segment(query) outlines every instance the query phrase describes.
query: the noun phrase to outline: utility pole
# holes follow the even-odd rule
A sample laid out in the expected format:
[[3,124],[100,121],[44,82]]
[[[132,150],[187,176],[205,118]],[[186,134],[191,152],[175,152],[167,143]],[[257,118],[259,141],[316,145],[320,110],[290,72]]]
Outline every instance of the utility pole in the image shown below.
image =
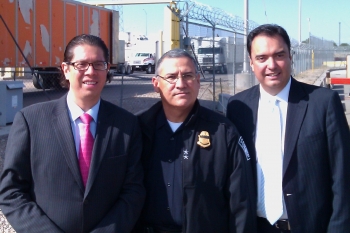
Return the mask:
[[340,46],[340,43],[341,39],[340,41],[341,35],[341,22],[339,22],[339,42],[338,46]]
[[247,36],[249,31],[248,28],[249,27],[248,22],[248,17],[249,19],[248,12],[248,0],[244,0],[244,50],[243,59],[244,57],[243,66],[243,73],[248,73],[248,68],[247,70],[248,65],[247,54]]
[[311,37],[310,24],[310,18],[308,18],[309,32],[309,45],[311,45]]
[[302,0],[299,0],[299,46],[301,43],[301,4]]
[[146,18],[146,36],[148,39],[147,30],[147,26],[148,28],[147,21],[147,13],[145,9],[142,10],[145,12]]
[[[244,0],[244,45],[243,56],[244,60],[243,61],[243,69],[241,73],[239,73],[235,74],[234,79],[234,88],[237,88],[237,90],[243,90],[247,89],[252,86],[253,86],[254,80],[253,80],[255,76],[251,76],[248,70],[248,62],[247,41],[247,36],[249,31],[248,28],[249,28],[248,21],[248,0]],[[236,93],[236,90],[233,90],[233,93]]]

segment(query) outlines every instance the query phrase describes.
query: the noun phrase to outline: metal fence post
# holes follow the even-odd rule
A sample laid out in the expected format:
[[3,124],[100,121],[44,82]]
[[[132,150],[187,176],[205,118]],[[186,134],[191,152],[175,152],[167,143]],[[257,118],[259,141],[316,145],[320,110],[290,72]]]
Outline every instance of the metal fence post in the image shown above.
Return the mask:
[[330,89],[331,88],[330,81],[331,81],[330,78],[330,72],[329,69],[326,73],[326,88]]

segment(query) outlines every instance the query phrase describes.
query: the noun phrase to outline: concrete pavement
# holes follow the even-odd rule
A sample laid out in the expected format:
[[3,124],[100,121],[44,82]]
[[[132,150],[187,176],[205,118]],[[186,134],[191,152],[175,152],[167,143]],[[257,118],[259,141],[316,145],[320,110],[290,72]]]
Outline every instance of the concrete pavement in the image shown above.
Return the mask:
[[9,133],[11,126],[12,125],[9,125],[5,126],[0,126],[0,137],[5,136],[7,136]]

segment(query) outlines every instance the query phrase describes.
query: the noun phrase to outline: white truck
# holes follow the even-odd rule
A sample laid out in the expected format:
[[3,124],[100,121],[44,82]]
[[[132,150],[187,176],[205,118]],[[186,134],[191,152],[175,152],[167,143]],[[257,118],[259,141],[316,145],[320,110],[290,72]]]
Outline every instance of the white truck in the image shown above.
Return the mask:
[[132,73],[136,70],[146,71],[147,74],[150,74],[155,72],[155,55],[154,53],[144,52],[136,52],[134,56],[129,60],[129,65],[131,68],[131,73]]
[[114,75],[123,74],[130,74],[131,72],[131,67],[126,60],[125,53],[125,41],[123,40],[119,40],[119,49],[116,57],[115,60],[116,61],[118,65],[113,69],[110,71],[114,73]]
[[240,60],[244,61],[239,57],[235,57],[235,45],[233,37],[214,37],[214,59],[213,56],[213,37],[203,37],[199,42],[197,55],[199,64],[204,72],[207,71],[211,74],[214,70],[213,63],[214,60],[215,66],[215,73],[220,73],[222,74],[231,73],[233,69],[234,62],[236,63]]

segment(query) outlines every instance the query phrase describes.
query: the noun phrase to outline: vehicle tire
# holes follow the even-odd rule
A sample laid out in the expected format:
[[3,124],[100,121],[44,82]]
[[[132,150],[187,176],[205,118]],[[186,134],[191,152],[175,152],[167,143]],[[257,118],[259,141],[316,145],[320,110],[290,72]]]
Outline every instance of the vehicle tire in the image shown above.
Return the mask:
[[127,65],[126,71],[125,74],[128,75],[132,73],[132,71],[130,70],[132,70],[130,65]]
[[224,72],[224,67],[222,66],[218,67],[215,67],[215,71],[217,71],[214,73],[223,74]]
[[37,78],[33,73],[32,77],[32,81],[33,85],[36,89],[41,89],[41,87]]
[[150,64],[148,64],[146,68],[146,74],[151,74],[152,72],[152,65]]
[[[33,86],[37,89],[49,89],[51,86],[50,81],[47,76],[48,75],[38,74],[37,73],[38,78],[38,80],[34,74],[32,77]],[[40,84],[41,82],[41,86]]]
[[221,74],[227,74],[227,70],[225,66],[223,65],[222,64],[220,71]]
[[121,74],[125,74],[126,73],[126,69],[124,65],[122,65],[120,71]]
[[132,67],[131,68],[130,74],[133,74],[135,69],[136,68]]

